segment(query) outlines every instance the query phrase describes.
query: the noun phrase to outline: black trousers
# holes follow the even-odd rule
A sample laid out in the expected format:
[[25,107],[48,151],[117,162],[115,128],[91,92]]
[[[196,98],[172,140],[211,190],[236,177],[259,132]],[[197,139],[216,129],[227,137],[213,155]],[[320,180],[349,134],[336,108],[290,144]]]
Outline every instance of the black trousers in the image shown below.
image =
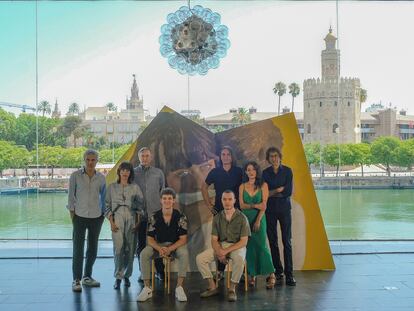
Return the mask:
[[[267,229],[267,234],[269,241],[273,264],[276,273],[280,274],[284,272],[286,276],[293,276],[292,246],[291,241],[291,226],[292,222],[291,211],[291,207],[284,207],[277,209],[271,213],[266,213]],[[281,262],[279,249],[278,244],[277,224],[279,221],[282,237],[283,248],[284,258],[284,269]]]
[[[140,223],[138,230],[137,246],[136,251],[139,267],[140,265],[140,254],[145,247],[146,247],[147,233],[148,222],[145,220]],[[162,258],[156,258],[155,261],[155,265],[157,272],[162,273],[164,272],[164,265],[162,261]]]
[[[73,259],[72,264],[73,280],[79,280],[83,277],[92,277],[92,268],[97,256],[99,236],[104,219],[103,215],[97,218],[86,218],[78,216],[75,214],[73,218]],[[86,262],[84,272],[83,270],[84,252],[84,248],[86,231],[88,231],[87,239]]]

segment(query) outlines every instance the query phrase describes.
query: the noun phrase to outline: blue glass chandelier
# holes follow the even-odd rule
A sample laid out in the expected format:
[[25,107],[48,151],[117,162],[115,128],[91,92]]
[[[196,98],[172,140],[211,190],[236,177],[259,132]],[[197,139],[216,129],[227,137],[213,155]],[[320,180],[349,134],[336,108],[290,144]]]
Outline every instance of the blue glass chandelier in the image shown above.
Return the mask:
[[230,42],[228,39],[228,29],[225,25],[221,25],[221,15],[199,5],[192,7],[184,6],[174,13],[167,14],[167,24],[162,25],[159,39],[161,55],[167,58],[170,66],[175,69],[181,74],[196,75],[194,74],[206,75],[209,69],[215,69],[219,67],[220,63],[220,59],[225,57],[230,46]]

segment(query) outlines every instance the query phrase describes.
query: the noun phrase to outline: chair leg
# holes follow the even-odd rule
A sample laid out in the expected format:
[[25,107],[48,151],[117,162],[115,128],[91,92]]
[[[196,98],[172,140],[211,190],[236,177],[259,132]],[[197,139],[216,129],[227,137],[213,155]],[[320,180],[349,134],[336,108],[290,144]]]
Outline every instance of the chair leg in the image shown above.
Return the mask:
[[245,283],[244,281],[245,285],[245,291],[248,291],[248,282],[247,267],[247,263],[245,260],[244,265],[244,269]]
[[218,262],[216,259],[215,263],[216,267],[216,272],[214,277],[213,278],[213,279],[215,282],[216,287],[218,287],[219,282],[218,277]]
[[231,261],[228,261],[227,268],[227,289],[230,288],[230,283],[231,273],[230,269],[231,271]]
[[155,272],[154,273],[155,269],[155,263],[154,259],[152,259],[151,264],[151,278],[152,276],[151,281],[152,289],[154,289],[154,280],[155,276],[154,278],[155,274],[154,276]]
[[170,294],[170,272],[171,260],[169,257],[167,260],[167,276],[168,274],[167,278],[168,282],[167,287],[167,293]]
[[164,272],[164,289],[168,288],[167,287],[167,275],[166,271],[167,272],[166,260],[167,259],[163,258]]

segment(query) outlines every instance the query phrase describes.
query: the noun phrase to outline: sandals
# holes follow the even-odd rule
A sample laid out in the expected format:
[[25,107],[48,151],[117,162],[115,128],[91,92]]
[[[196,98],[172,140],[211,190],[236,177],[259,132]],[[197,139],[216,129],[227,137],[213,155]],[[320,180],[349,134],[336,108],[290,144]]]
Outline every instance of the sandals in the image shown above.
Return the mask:
[[276,282],[276,278],[274,274],[270,275],[270,276],[266,278],[266,288],[269,289],[273,289],[275,286]]
[[250,277],[249,280],[249,285],[250,287],[254,287],[256,282],[256,277],[254,276],[252,277]]

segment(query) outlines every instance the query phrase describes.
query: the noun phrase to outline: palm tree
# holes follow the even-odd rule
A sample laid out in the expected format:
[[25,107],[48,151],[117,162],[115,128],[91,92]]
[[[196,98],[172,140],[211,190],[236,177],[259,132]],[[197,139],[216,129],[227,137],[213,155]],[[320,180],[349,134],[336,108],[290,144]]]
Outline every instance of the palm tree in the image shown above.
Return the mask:
[[278,94],[279,99],[278,104],[278,115],[280,115],[280,100],[281,96],[283,96],[286,92],[286,85],[282,82],[277,82],[274,87],[273,90],[273,91],[277,96]]
[[244,108],[238,108],[237,112],[233,114],[232,121],[233,123],[241,125],[248,123],[251,119],[251,117],[248,109]]
[[361,105],[362,103],[366,102],[367,98],[367,90],[361,88],[360,91],[360,101]]
[[[86,146],[85,145],[90,147],[94,147],[94,142],[96,139],[95,135],[89,130],[91,129],[86,129],[82,136],[84,144],[82,145]],[[76,134],[78,134],[77,132]]]
[[45,114],[50,114],[51,112],[51,106],[48,101],[43,101],[39,103],[38,106],[37,110],[42,113],[43,118]]
[[72,102],[74,103],[70,104],[68,111],[68,113],[72,115],[79,114],[79,106],[76,102]]
[[106,106],[110,112],[111,111],[116,112],[117,110],[117,106],[115,105],[111,102],[110,102],[106,104]]
[[77,145],[77,140],[82,137],[85,136],[88,130],[88,127],[83,125],[80,125],[80,126],[74,129],[72,133],[74,141],[74,146],[76,149]]
[[294,100],[297,95],[299,95],[300,91],[300,88],[298,84],[296,83],[291,83],[289,86],[289,93],[291,94],[292,98],[292,107],[291,111],[293,112],[294,106]]

